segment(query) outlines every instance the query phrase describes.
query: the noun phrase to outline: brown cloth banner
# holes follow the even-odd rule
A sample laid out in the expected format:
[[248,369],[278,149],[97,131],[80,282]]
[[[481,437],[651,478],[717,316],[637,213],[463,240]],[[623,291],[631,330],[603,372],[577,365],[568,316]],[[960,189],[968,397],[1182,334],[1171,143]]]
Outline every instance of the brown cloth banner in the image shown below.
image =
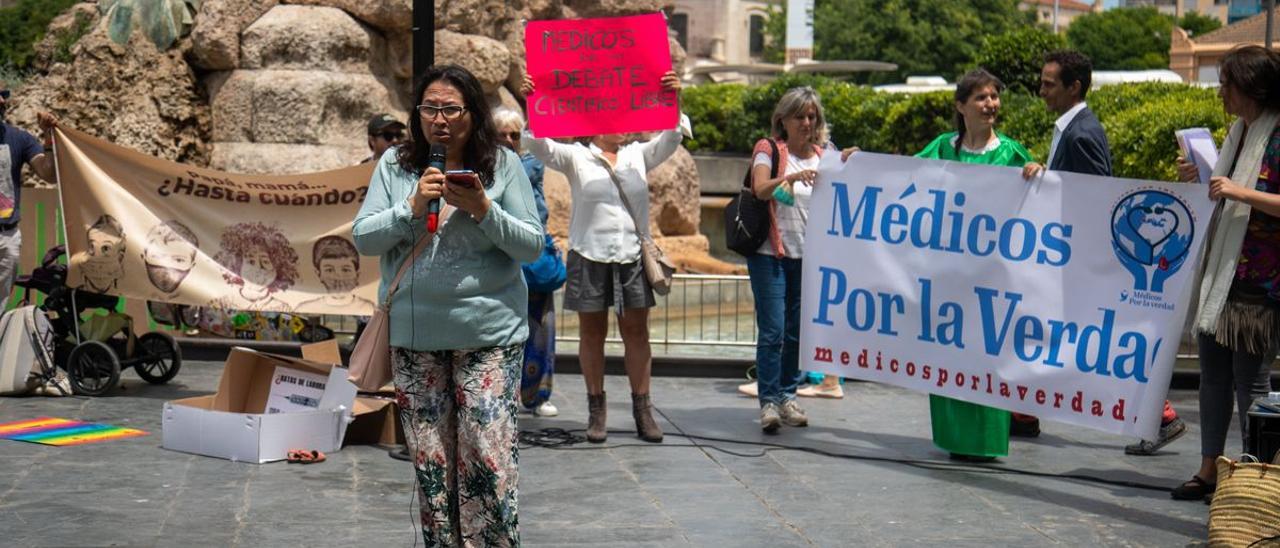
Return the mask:
[[374,164],[317,173],[281,176],[237,175],[189,166],[151,157],[61,126],[56,133],[56,156],[63,201],[70,266],[68,285],[90,291],[125,297],[230,310],[316,314],[371,315],[380,272],[376,258],[359,256],[351,240],[351,225],[367,191]]

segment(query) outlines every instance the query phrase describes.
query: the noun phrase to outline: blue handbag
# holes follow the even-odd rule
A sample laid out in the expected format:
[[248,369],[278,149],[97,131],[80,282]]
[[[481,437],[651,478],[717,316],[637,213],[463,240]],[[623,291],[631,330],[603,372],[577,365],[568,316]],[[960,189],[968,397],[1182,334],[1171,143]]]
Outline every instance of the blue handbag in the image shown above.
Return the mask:
[[545,241],[542,253],[534,262],[521,265],[530,292],[539,293],[552,293],[564,285],[567,275],[565,264],[561,257],[552,237],[548,234],[544,234]]

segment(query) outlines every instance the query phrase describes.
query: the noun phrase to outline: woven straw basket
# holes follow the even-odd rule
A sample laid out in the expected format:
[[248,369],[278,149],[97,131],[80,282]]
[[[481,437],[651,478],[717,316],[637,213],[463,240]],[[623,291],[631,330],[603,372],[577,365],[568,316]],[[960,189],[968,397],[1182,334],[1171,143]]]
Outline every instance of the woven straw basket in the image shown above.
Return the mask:
[[1274,464],[1239,462],[1223,457],[1217,458],[1218,483],[1212,499],[1209,516],[1209,544],[1214,547],[1267,548],[1280,547],[1280,538],[1269,540],[1280,535],[1280,452]]

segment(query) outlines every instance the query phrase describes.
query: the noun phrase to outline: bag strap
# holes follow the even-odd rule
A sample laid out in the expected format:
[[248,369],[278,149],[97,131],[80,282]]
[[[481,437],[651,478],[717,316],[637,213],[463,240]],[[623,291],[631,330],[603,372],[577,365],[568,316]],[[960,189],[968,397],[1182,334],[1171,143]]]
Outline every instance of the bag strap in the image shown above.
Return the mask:
[[643,241],[643,235],[647,229],[647,222],[643,228],[622,187],[622,184],[616,172],[606,158],[599,154],[595,154],[596,159],[602,163],[609,174],[616,188],[624,206],[635,223],[638,237]]
[[[773,138],[766,138],[770,145],[771,151],[770,179],[774,179],[778,177],[780,154],[779,148],[776,142]],[[747,189],[753,189],[753,176],[752,172],[754,167],[754,159],[751,168],[749,168],[743,182],[743,187]]]
[[[389,306],[390,300],[395,293],[401,280],[413,263],[434,237],[435,233],[429,232],[420,237],[411,253],[401,265],[397,273],[388,287],[386,301],[385,305]],[[445,218],[451,213],[452,207],[445,203],[440,212],[440,217]]]

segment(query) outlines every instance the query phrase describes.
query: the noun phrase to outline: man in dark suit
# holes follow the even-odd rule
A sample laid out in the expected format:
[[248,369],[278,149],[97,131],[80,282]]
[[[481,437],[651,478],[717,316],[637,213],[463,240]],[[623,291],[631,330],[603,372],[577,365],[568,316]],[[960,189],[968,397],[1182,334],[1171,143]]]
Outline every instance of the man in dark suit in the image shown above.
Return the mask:
[[[1049,110],[1059,115],[1054,125],[1054,133],[1047,163],[1050,170],[1107,176],[1112,175],[1112,163],[1108,142],[1104,131],[1096,117],[1084,101],[1091,84],[1092,65],[1088,57],[1076,51],[1061,50],[1047,54],[1042,68],[1040,94]],[[1024,168],[1024,176],[1031,178],[1043,171],[1044,165],[1029,162]]]
[[[1050,170],[1107,176],[1112,176],[1112,160],[1105,132],[1096,117],[1084,101],[1091,84],[1092,64],[1088,57],[1076,51],[1061,50],[1047,54],[1042,68],[1040,94],[1049,109],[1059,115],[1054,125],[1054,132],[1047,164]],[[1183,435],[1187,428],[1166,400],[1158,440],[1142,440],[1125,448],[1127,454],[1149,455]],[[1039,436],[1039,420],[1032,416],[1013,413],[1010,435],[1029,437]],[[1030,179],[1040,174],[1045,169],[1041,164],[1029,163],[1024,167],[1024,178]]]

